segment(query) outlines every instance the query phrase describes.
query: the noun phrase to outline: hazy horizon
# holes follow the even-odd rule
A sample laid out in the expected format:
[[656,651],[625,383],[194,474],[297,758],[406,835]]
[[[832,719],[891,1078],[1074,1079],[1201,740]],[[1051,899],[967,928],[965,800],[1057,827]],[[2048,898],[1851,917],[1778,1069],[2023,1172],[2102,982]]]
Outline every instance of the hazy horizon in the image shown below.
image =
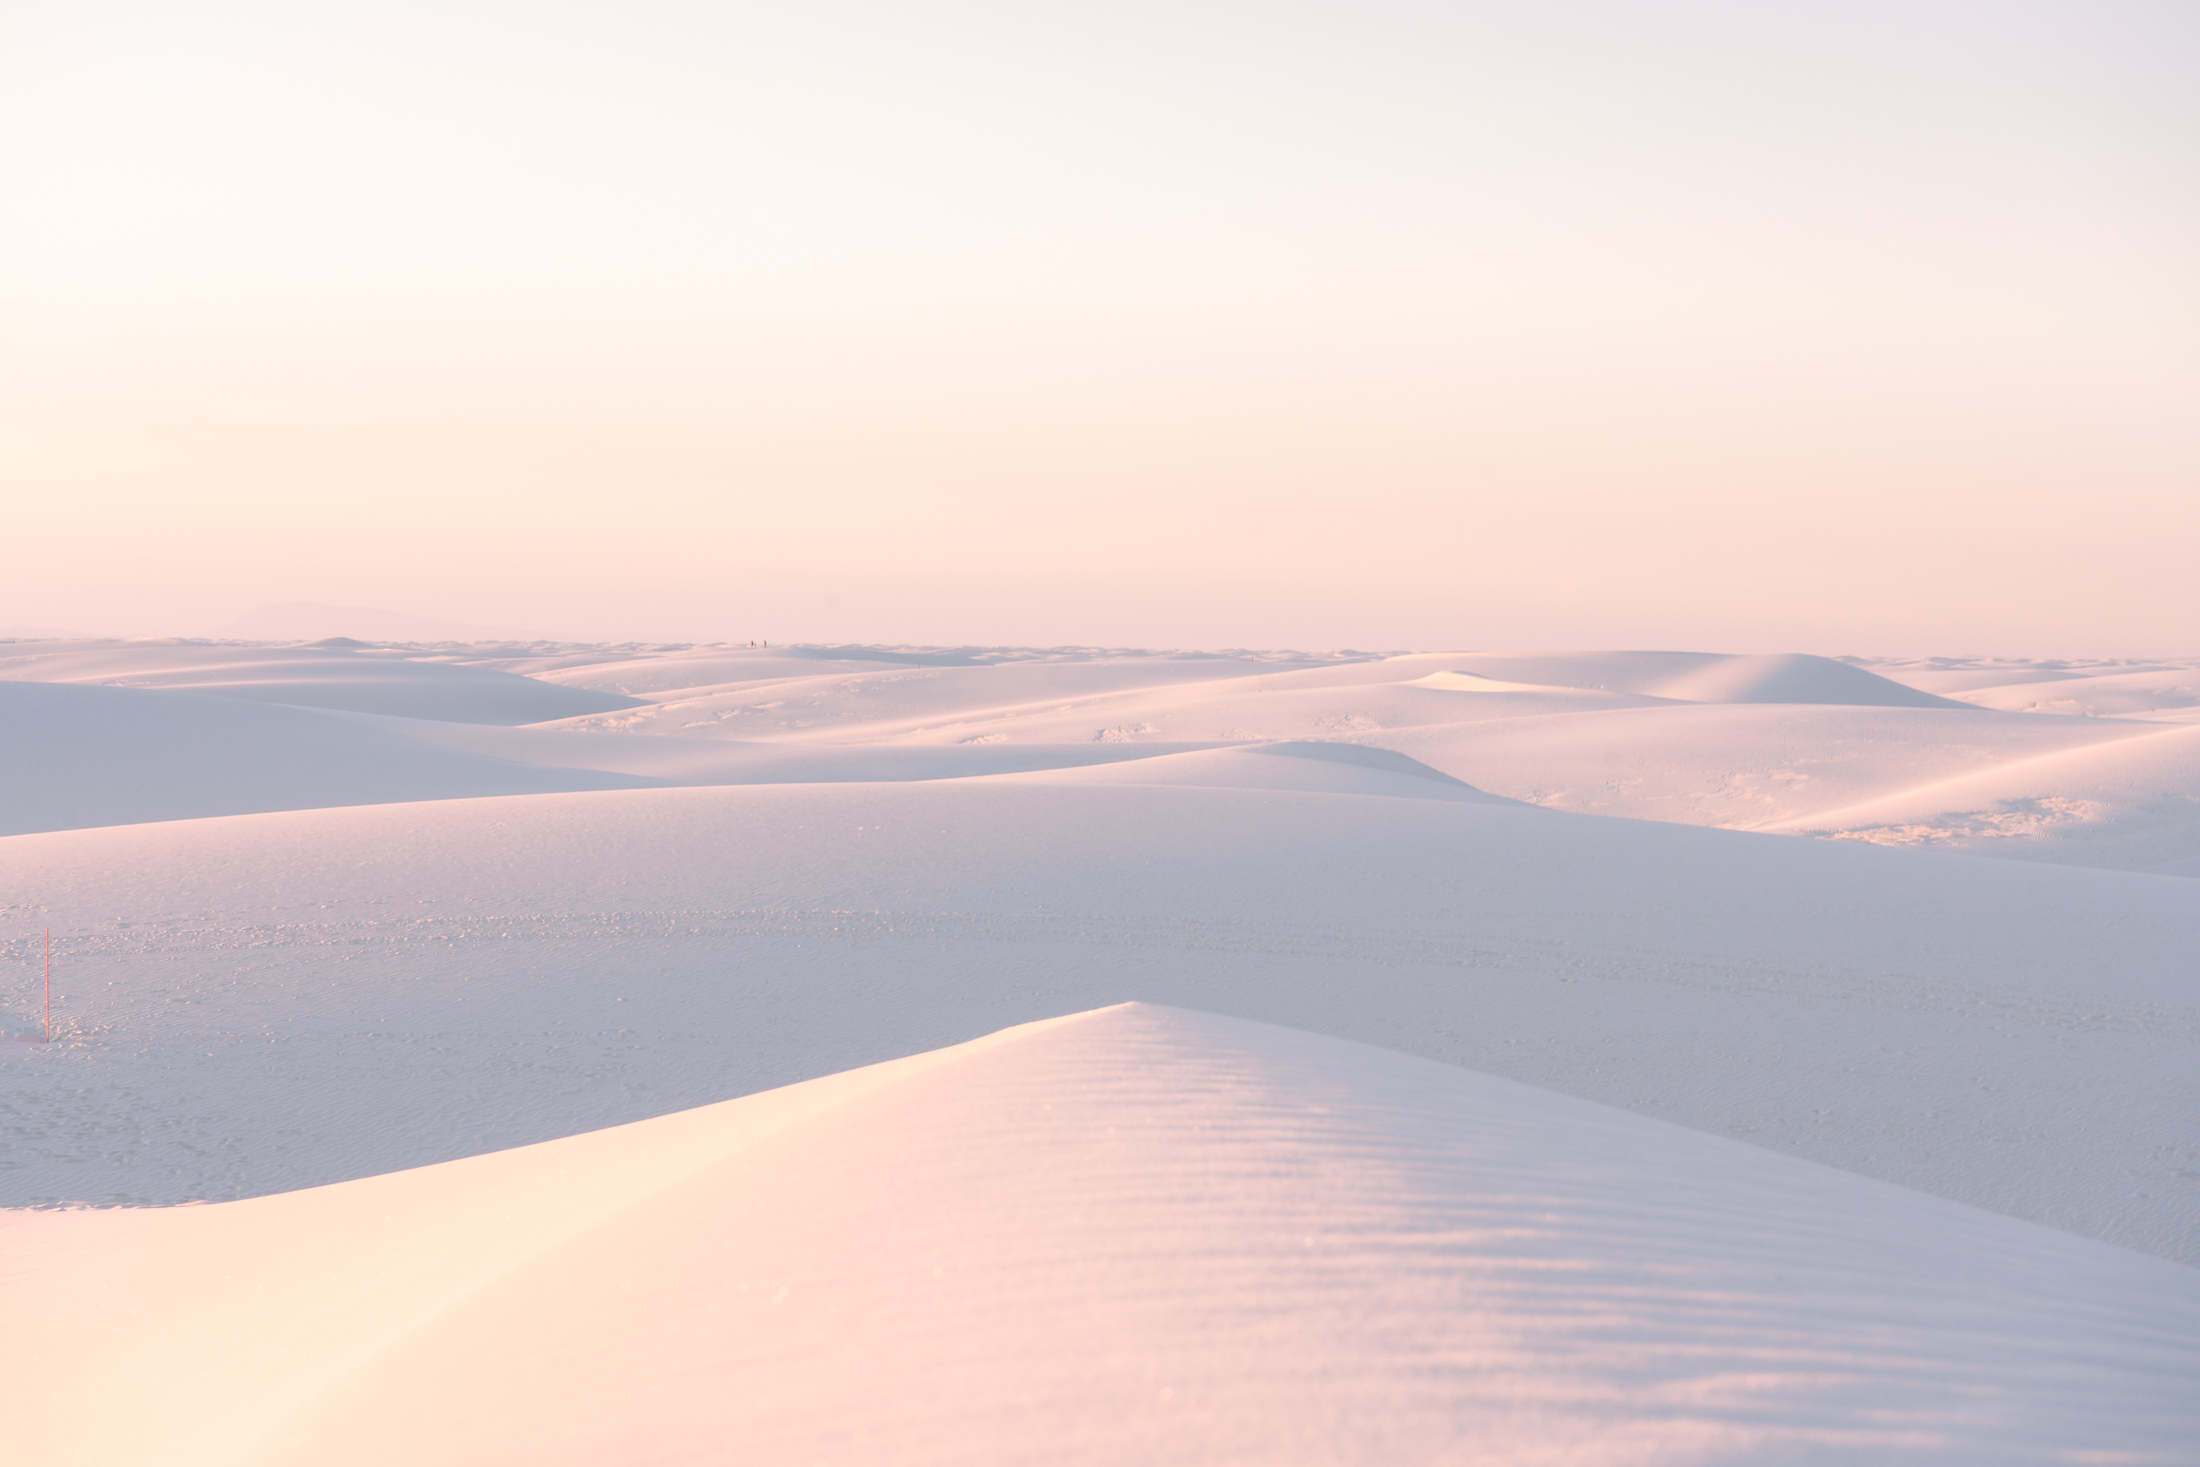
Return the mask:
[[799,11],[657,2],[621,7],[28,4],[0,19],[0,314],[0,452],[13,532],[0,627],[205,637],[263,604],[317,602],[570,639],[1225,647],[1621,647],[2054,657],[2179,656],[2200,616],[2195,153],[2200,14],[2175,4],[1501,6],[824,4]]

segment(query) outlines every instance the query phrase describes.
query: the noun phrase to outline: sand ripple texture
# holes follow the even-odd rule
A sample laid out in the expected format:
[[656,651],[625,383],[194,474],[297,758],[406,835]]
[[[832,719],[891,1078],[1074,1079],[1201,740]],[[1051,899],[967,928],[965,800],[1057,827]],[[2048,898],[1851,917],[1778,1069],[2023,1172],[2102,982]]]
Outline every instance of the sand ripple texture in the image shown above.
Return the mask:
[[960,1463],[1470,1462],[1475,1463],[2170,1463],[2200,1439],[2200,1274],[2173,1264],[1569,1098],[1335,1039],[1166,1008],[1126,1004],[619,1130],[354,1183],[210,1208],[5,1219],[11,1318],[35,1324],[41,1348],[16,1359],[12,1442],[41,1463]]

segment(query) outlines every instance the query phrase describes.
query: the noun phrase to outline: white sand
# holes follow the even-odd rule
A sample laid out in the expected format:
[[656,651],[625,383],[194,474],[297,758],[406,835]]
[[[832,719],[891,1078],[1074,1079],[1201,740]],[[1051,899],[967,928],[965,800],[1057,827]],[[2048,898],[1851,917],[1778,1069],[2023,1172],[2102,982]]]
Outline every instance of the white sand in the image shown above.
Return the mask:
[[2200,1272],[1498,1079],[1318,1036],[1170,1009],[1126,1006],[1010,1030],[963,1046],[611,1131],[416,1171],[210,1209],[0,1220],[17,1271],[9,1311],[43,1346],[15,1364],[17,1448],[47,1463],[1439,1461],[1613,1463],[2176,1461],[2200,1426]]
[[487,724],[522,724],[633,705],[632,698],[577,688],[561,689],[499,669],[367,648],[340,638],[311,646],[283,648],[167,640],[0,643],[0,680],[188,690],[227,697],[330,709],[348,709]]
[[[0,647],[12,783],[1,800],[0,945],[0,1204],[94,1208],[0,1214],[11,1301],[0,1349],[20,1366],[13,1442],[49,1462],[444,1461],[2177,1461],[2199,1434],[2200,1274],[2200,1019],[2191,984],[2200,920],[2189,665],[1856,664],[1687,654],[1204,656],[1061,651],[268,648],[106,643]],[[54,929],[57,1040],[37,1043],[39,935]]]

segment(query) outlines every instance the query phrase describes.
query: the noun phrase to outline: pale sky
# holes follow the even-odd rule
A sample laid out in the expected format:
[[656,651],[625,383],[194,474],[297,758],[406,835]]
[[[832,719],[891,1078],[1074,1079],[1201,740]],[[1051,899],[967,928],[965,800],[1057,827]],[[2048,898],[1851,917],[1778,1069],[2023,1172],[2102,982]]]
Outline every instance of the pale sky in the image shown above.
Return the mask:
[[0,480],[7,530],[0,627],[202,636],[263,601],[364,605],[570,637],[1378,648],[1660,646],[1742,651],[2149,656],[2200,648],[2200,5],[2164,3],[1437,3],[747,4],[16,0],[0,8]]

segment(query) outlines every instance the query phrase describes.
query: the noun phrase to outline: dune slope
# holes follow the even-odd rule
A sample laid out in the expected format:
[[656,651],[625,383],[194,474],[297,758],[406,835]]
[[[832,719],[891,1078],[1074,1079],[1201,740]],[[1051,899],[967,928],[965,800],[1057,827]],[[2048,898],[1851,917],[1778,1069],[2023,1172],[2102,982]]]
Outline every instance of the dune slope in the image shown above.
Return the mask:
[[1009,1031],[953,1049],[609,1132],[282,1197],[165,1213],[0,1218],[10,1264],[8,1327],[40,1343],[15,1359],[14,1445],[44,1463],[460,1463],[1429,1461],[1623,1463],[2175,1461],[2200,1431],[2200,1273],[1723,1140],[1431,1062],[1239,1020],[1129,1004]]
[[2141,724],[2139,735],[2005,763],[1765,827],[1888,845],[1928,845],[2200,878],[2200,726]]
[[1586,817],[1468,799],[1398,797],[1437,782],[1248,751],[1231,756],[1272,776],[1337,769],[1390,781],[1384,794],[1093,782],[1083,774],[926,782],[665,789],[369,806],[0,839],[0,959],[14,1032],[35,1029],[40,928],[56,928],[61,1032],[55,1044],[0,1043],[1,1199],[14,1203],[227,1199],[369,1175],[645,1118],[1132,997],[1232,1013],[1453,1061],[2171,1257],[2196,1257],[2200,1033],[2189,955],[2200,948],[2200,886],[2181,880]]
[[637,706],[638,700],[611,692],[559,686],[504,670],[334,638],[305,647],[275,647],[162,640],[0,643],[0,680],[174,689],[248,700],[458,722],[518,725]]
[[165,690],[0,681],[0,749],[5,751],[8,778],[0,782],[0,835],[405,801],[644,787],[656,780],[602,771],[550,768],[442,747],[308,709]]
[[[984,777],[1100,764],[1221,745],[1349,746],[1401,756],[1494,795],[1569,811],[1887,843],[1927,843],[1945,851],[2200,876],[2200,769],[2191,760],[2105,748],[2195,721],[2195,668],[2185,663],[2026,664],[1957,659],[1875,664],[1803,655],[1745,656],[1691,652],[1198,654],[1106,650],[564,646],[441,648],[363,646],[337,640],[311,647],[269,648],[169,642],[12,644],[0,658],[0,673],[293,702],[356,717],[398,737],[515,762],[676,783],[787,783]],[[300,805],[300,797],[206,805],[153,798],[142,815],[117,814],[121,788],[220,783],[219,769],[193,771],[182,751],[154,753],[159,779],[109,782],[95,766],[76,772],[73,804],[57,767],[44,771],[45,809],[26,829]],[[1140,779],[1241,784],[1258,765],[1219,757],[1155,766]],[[342,778],[412,797],[373,767],[387,748]],[[0,739],[36,739],[12,724]]]
[[[1953,699],[1837,658],[1663,652],[1410,654],[1297,661],[1112,654],[880,667],[751,649],[731,660],[692,653],[609,665],[620,687],[651,687],[652,705],[528,730],[537,750],[514,757],[655,772],[656,764],[613,752],[605,740],[735,741],[773,757],[686,755],[693,768],[724,767],[726,778],[795,778],[811,759],[821,779],[896,767],[881,751],[911,747],[1069,750],[1079,745],[1340,744],[1392,751],[1499,796],[1581,813],[1894,842],[1927,840],[1944,850],[2180,875],[2200,874],[2199,769],[2156,759],[2143,789],[2120,776],[2126,756],[2047,758],[2145,737],[2187,714],[2193,669],[2169,666],[2099,675],[2045,667],[1889,668],[1962,695]],[[2029,693],[2022,713],[1987,707],[2013,676],[2032,688],[2124,688],[2055,702],[2053,713]],[[1853,828],[1846,811],[1880,803],[1903,811],[1877,831]],[[679,666],[713,677],[739,663],[749,682],[682,686]],[[1976,791],[2023,767],[2025,789],[1980,800]],[[2117,699],[2118,716],[2093,716],[2096,704]],[[2071,787],[2039,786],[2035,775],[2052,772]],[[1194,766],[1178,762],[1166,778],[1183,781]]]

